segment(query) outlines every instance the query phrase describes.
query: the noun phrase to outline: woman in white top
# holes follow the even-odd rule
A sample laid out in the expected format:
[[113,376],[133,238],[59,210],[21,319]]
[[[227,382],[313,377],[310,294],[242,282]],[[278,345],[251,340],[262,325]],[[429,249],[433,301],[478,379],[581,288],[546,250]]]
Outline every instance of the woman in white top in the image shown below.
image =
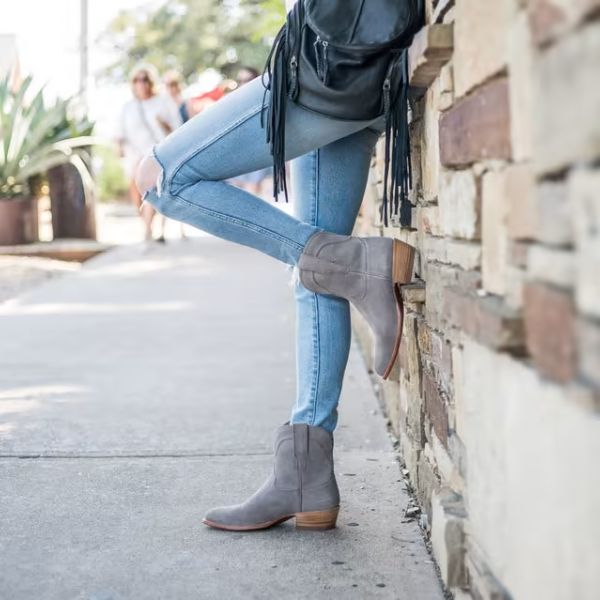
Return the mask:
[[[140,65],[133,70],[130,76],[133,96],[123,107],[120,118],[118,141],[120,151],[130,183],[130,196],[138,210],[142,204],[140,195],[134,182],[134,177],[138,164],[154,145],[162,140],[171,132],[183,123],[177,107],[171,98],[165,95],[158,94],[156,90],[158,78],[155,69],[150,65]],[[145,202],[141,210],[145,226],[145,240],[152,239],[152,222],[156,212],[151,205]],[[164,219],[162,219],[162,232],[158,240],[164,242]]]

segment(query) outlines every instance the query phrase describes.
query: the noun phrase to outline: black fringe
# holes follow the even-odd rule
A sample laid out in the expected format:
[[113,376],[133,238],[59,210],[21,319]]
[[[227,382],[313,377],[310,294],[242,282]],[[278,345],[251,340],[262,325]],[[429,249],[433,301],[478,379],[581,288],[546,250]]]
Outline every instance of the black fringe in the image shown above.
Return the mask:
[[[412,185],[412,176],[409,129],[408,124],[408,52],[405,48],[391,62],[384,86],[384,111],[386,117],[383,202],[380,208],[380,217],[387,227],[389,223],[387,218],[399,213],[401,226],[411,226],[411,205],[407,194]],[[399,88],[392,107],[391,88],[391,80],[393,73],[396,68],[400,68],[399,79]]]
[[[401,226],[411,226],[411,204],[408,198],[408,192],[412,185],[411,159],[408,120],[408,50],[404,49],[391,58],[383,90],[384,112],[386,118],[384,183],[383,200],[380,210],[380,216],[386,227],[392,215],[399,216]],[[273,160],[273,195],[276,202],[280,191],[284,193],[286,202],[289,202],[285,166],[285,123],[287,98],[295,99],[298,93],[297,68],[297,56],[292,56],[289,62],[291,72],[288,88],[288,28],[292,26],[297,44],[301,34],[303,19],[302,2],[298,2],[279,31],[270,50],[261,78],[265,89],[261,112],[261,127],[266,130],[266,138]],[[264,103],[269,92],[269,102]],[[263,116],[267,108],[266,121]]]
[[[269,145],[271,154],[273,158],[273,194],[276,202],[279,194],[283,190],[286,202],[289,202],[288,195],[285,168],[285,122],[286,104],[288,92],[286,47],[287,43],[287,24],[284,24],[276,36],[265,65],[261,79],[265,90],[263,97],[263,105],[261,111],[261,127],[265,129],[264,114],[266,94],[270,91],[266,123],[266,140]],[[269,81],[265,84],[265,74]]]

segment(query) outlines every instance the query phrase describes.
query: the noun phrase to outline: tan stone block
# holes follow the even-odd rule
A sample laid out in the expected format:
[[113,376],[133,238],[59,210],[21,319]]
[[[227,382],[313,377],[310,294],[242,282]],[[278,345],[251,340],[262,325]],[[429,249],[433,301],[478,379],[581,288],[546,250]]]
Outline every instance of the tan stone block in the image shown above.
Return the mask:
[[580,319],[577,325],[577,341],[579,360],[579,366],[580,372],[584,379],[589,382],[595,387],[596,395],[596,404],[598,405],[597,399],[600,394],[600,325],[595,321],[584,319]]
[[424,282],[419,281],[408,284],[402,286],[401,291],[402,296],[405,304],[410,305],[421,304],[425,302],[426,296],[425,290],[426,286],[425,286]]
[[463,269],[468,270],[480,268],[481,264],[481,245],[477,243],[440,238],[425,237],[421,246],[422,252],[427,260],[432,261],[459,266]]
[[423,114],[421,136],[421,165],[423,201],[430,202],[435,200],[438,194],[440,164],[439,139],[439,109],[438,105],[439,93],[439,81],[437,78],[427,91],[425,98],[425,106]]
[[429,332],[430,353],[426,355],[422,353],[422,360],[440,389],[449,399],[452,397],[452,346],[444,336],[431,328]]
[[465,525],[467,515],[462,498],[448,488],[442,488],[432,497],[432,514],[431,541],[433,553],[440,568],[440,573],[445,584],[451,588],[460,587],[466,587],[467,577],[464,559],[465,553]]
[[420,452],[417,467],[416,488],[417,498],[424,507],[427,514],[431,517],[431,499],[436,490],[439,488],[439,480],[435,472],[434,466],[428,461],[424,452]]
[[578,309],[589,316],[600,317],[600,169],[580,169],[573,172],[569,180],[569,202],[573,209],[575,237],[575,243],[577,251],[576,293],[576,300]]
[[531,244],[527,242],[514,241],[509,244],[509,260],[511,264],[515,266],[523,269],[527,267],[529,250]]
[[447,64],[440,70],[440,92],[444,93],[448,92],[454,94],[454,86],[453,69],[451,64]]
[[533,93],[533,51],[530,30],[526,12],[521,10],[511,25],[508,35],[508,65],[510,84],[510,94],[511,137],[513,157],[516,161],[522,161],[530,159],[533,153],[533,113],[535,108]]
[[464,271],[460,269],[435,263],[426,263],[426,296],[425,313],[428,324],[432,327],[439,330],[444,330],[445,318],[444,311],[446,300],[446,292],[449,287],[455,286],[467,292],[475,290],[480,285],[480,273],[476,271]]
[[600,156],[600,87],[598,83],[598,57],[600,53],[600,23],[595,21],[557,43],[544,52],[536,62],[535,74],[534,149],[536,173],[548,174],[562,171],[572,163],[593,161]]
[[409,84],[415,88],[428,88],[438,75],[443,67],[452,55],[453,45],[452,26],[438,24],[423,27],[415,36],[409,50]]
[[445,111],[453,105],[454,101],[454,90],[453,69],[451,64],[447,64],[440,70],[440,92],[439,107],[440,111]]
[[446,236],[468,239],[478,239],[480,235],[480,202],[477,182],[474,174],[471,170],[442,172],[439,198],[440,231]]
[[466,554],[465,566],[471,594],[471,598],[486,600],[513,600],[512,596],[504,587],[501,582],[483,561],[474,561],[473,552],[468,543],[468,548]]
[[563,288],[571,288],[575,285],[576,275],[576,256],[573,251],[536,244],[533,244],[529,250],[527,275],[530,280],[535,280],[550,283]]
[[536,230],[537,216],[535,206],[535,179],[531,165],[526,163],[507,166],[506,172],[506,193],[508,204],[508,212],[507,223],[509,236],[513,239],[534,239]]
[[[468,492],[469,540],[484,553],[491,567],[510,588],[510,597],[517,599],[571,599],[574,589],[581,590],[580,598],[593,599],[598,588],[599,572],[595,567],[600,530],[597,515],[600,498],[597,462],[600,455],[600,420],[573,400],[568,386],[555,384],[541,377],[527,361],[496,352],[466,339],[464,345],[465,417],[465,438]],[[476,548],[467,548],[468,555],[473,556]],[[481,598],[503,598],[489,595]]]
[[508,262],[508,230],[507,226],[508,208],[508,199],[506,193],[506,181],[507,177],[505,171],[497,172],[489,171],[482,177],[482,272],[483,288],[490,293],[501,295],[505,293],[506,286],[505,275]]
[[521,309],[523,305],[523,289],[526,278],[526,273],[523,269],[510,265],[506,268],[506,288],[504,298],[508,307],[516,312]]
[[452,349],[452,362],[453,374],[454,396],[453,396],[455,412],[455,433],[463,440],[465,432],[464,427],[465,410],[464,401],[464,387],[465,383],[463,377],[464,366],[463,365],[463,350],[461,346],[455,345]]
[[507,32],[512,14],[512,3],[505,0],[496,0],[492,2],[483,2],[479,0],[456,0],[455,25],[455,43],[454,66],[456,93],[457,97],[462,97],[474,87],[498,73],[505,67],[507,58]]
[[[431,441],[430,448],[432,456],[432,462],[435,464],[442,483],[452,486],[454,482],[459,480],[457,469],[448,450],[439,440],[436,435],[433,435]],[[450,424],[450,429],[452,429],[452,424]]]
[[535,199],[535,216],[536,228],[535,239],[550,245],[563,246],[570,245],[573,240],[572,211],[567,188],[567,184],[563,181],[550,181],[539,182],[536,190]]
[[420,355],[418,347],[417,330],[417,318],[412,314],[407,314],[405,317],[404,337],[403,341],[405,345],[406,357],[402,360],[406,360],[406,376],[409,383],[409,389],[412,397],[421,397],[421,364]]
[[439,208],[436,204],[432,206],[417,207],[417,226],[420,233],[431,234],[429,235],[438,236],[443,235],[440,224]]

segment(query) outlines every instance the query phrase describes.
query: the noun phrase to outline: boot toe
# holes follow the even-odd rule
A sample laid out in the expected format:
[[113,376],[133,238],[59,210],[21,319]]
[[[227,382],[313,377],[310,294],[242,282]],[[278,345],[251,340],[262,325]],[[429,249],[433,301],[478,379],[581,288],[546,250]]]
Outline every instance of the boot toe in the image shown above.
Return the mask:
[[210,521],[216,523],[226,523],[227,521],[228,512],[225,507],[217,507],[208,510],[205,514],[203,518],[204,521]]
[[222,506],[213,508],[207,511],[203,518],[203,522],[208,525],[226,527],[238,527],[246,524],[241,521],[237,505],[232,506]]

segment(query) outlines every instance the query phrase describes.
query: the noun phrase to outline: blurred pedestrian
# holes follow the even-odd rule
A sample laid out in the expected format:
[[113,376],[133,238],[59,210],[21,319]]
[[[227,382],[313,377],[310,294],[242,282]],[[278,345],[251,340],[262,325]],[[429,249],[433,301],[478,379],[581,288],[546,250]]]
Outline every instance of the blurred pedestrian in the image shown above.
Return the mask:
[[[149,204],[142,202],[141,196],[135,185],[134,178],[138,164],[154,145],[163,140],[166,136],[183,123],[176,105],[170,97],[158,93],[158,74],[152,65],[141,64],[134,68],[130,75],[130,81],[133,98],[126,102],[122,109],[119,124],[118,142],[120,155],[124,160],[126,172],[130,183],[129,187],[131,200],[141,213],[145,226],[145,240],[152,240],[152,223],[157,211]],[[165,218],[160,217],[161,232],[156,241],[164,241],[164,230]]]
[[190,104],[188,100],[184,99],[183,94],[183,77],[177,70],[170,70],[165,73],[163,79],[166,90],[169,95],[177,105],[182,122],[187,122],[192,115],[190,108]]
[[[263,192],[264,182],[271,178],[272,174],[272,168],[271,166],[248,173],[241,174],[227,181],[257,196],[263,196]],[[259,72],[252,67],[244,66],[238,72],[236,79],[237,83],[237,87],[242,87],[259,76]]]

